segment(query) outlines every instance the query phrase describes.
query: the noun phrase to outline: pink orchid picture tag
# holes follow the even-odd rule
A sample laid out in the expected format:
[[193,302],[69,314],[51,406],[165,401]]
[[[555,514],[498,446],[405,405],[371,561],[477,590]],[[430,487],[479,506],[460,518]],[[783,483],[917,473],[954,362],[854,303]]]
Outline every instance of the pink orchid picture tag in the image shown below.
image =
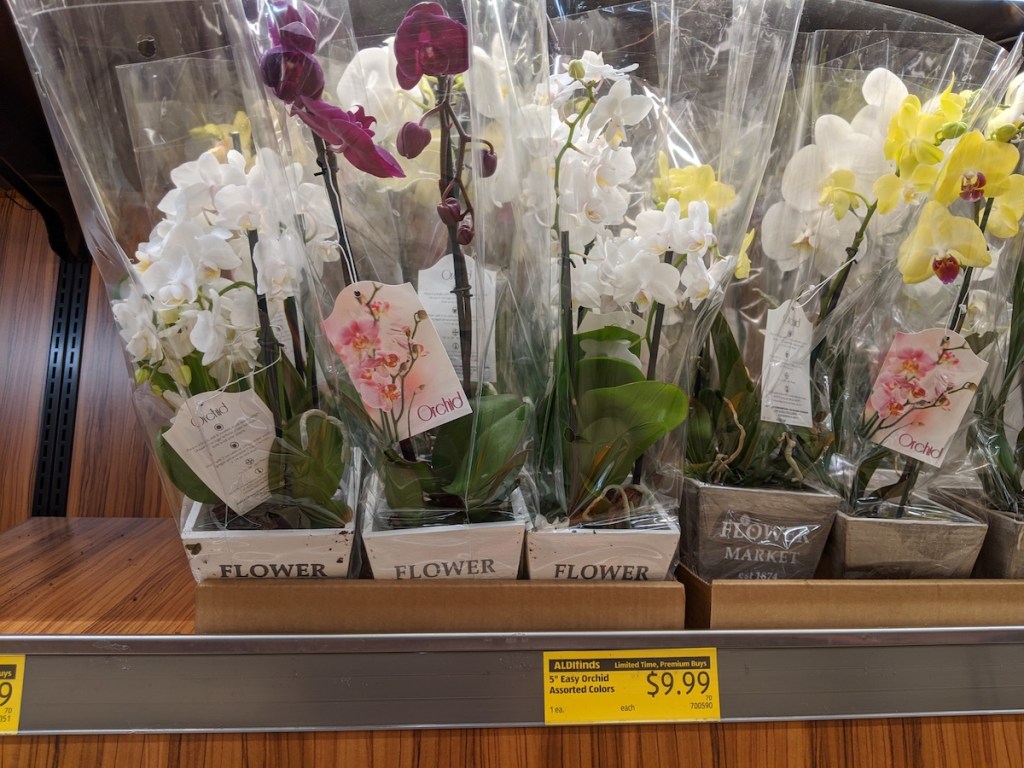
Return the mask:
[[389,440],[399,441],[442,425],[471,412],[471,408],[441,339],[411,284],[387,285],[362,280],[347,287],[337,297],[333,311],[323,324],[325,334],[342,361],[369,415]]
[[950,443],[961,423],[988,364],[975,355],[963,337],[948,329],[931,329],[913,334],[898,333],[885,357],[865,408],[862,425],[869,439],[896,452],[937,467],[942,465]]

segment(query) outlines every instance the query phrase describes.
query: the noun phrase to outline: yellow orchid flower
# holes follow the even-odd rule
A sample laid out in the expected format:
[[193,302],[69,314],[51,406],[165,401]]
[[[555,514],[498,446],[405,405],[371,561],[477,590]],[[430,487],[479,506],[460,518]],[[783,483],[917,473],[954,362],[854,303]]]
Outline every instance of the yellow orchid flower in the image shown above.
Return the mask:
[[653,180],[653,195],[655,203],[661,208],[671,198],[679,201],[681,208],[686,209],[691,202],[706,202],[709,208],[709,217],[713,222],[717,213],[729,205],[735,199],[735,191],[731,186],[716,180],[713,168],[709,165],[691,166],[684,168],[669,167],[667,154],[660,152],[658,161],[660,174]]
[[209,138],[217,140],[217,145],[211,148],[221,162],[224,162],[227,152],[233,148],[233,141],[232,134],[238,133],[242,153],[248,162],[251,158],[252,131],[250,121],[245,111],[237,111],[231,124],[217,124],[209,123],[189,130],[190,135],[197,138]]
[[948,121],[945,115],[923,113],[920,101],[916,95],[908,95],[903,101],[890,121],[886,138],[883,144],[883,150],[886,158],[896,162],[902,176],[909,176],[919,164],[932,165],[942,162],[943,152],[937,145],[936,136]]
[[944,284],[953,283],[962,267],[986,267],[991,261],[984,235],[976,223],[970,219],[951,214],[945,206],[933,200],[926,203],[916,226],[900,247],[897,258],[897,264],[905,283],[920,283],[936,275]]
[[901,205],[911,204],[930,191],[939,173],[939,167],[934,165],[919,165],[907,176],[902,176],[895,174],[887,174],[878,178],[873,185],[873,193],[877,201],[877,209],[879,214],[887,214],[894,210]]
[[948,205],[959,198],[973,202],[988,198],[998,197],[1006,191],[1009,177],[1019,162],[1019,152],[1014,146],[1003,142],[988,139],[979,131],[971,131],[963,136],[954,147],[940,173],[936,185],[935,200],[944,205]]
[[745,279],[749,276],[751,268],[751,261],[749,257],[748,252],[755,235],[755,230],[751,229],[745,235],[741,245],[734,271],[734,277],[737,279]]
[[1005,191],[995,198],[987,223],[987,231],[995,237],[1000,238],[1008,238],[1016,235],[1021,221],[1024,217],[1024,176],[1013,174],[1007,180]]

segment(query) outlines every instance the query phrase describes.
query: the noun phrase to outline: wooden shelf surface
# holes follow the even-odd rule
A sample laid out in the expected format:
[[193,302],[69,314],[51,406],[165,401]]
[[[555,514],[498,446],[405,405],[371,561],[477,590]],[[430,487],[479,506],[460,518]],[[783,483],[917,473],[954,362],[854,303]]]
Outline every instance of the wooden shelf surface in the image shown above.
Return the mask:
[[[1014,768],[1024,765],[1024,718],[1018,716],[956,717],[843,721],[635,726],[427,730],[330,733],[254,734],[225,733],[193,734],[19,736],[0,738],[0,768],[68,765],[77,768],[162,768],[166,766],[290,766],[358,764],[376,768],[440,768],[444,766],[627,766],[644,764],[671,767],[791,766],[867,767],[987,765]],[[67,634],[190,635],[194,628],[194,585],[173,521],[148,519],[39,519],[33,519],[0,535],[0,635]]]

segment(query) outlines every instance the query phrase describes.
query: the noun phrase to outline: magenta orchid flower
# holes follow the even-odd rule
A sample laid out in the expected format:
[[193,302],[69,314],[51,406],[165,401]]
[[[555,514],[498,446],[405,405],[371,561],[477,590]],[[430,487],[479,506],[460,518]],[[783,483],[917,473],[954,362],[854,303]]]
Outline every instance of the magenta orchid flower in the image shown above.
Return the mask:
[[319,22],[315,13],[307,5],[299,9],[284,3],[271,3],[271,17],[268,23],[268,31],[273,47],[264,53],[259,62],[262,79],[280,100],[292,106],[292,114],[299,118],[328,145],[340,153],[356,168],[379,178],[402,178],[404,173],[391,154],[374,143],[372,125],[377,119],[366,114],[361,106],[353,111],[345,111],[322,100],[324,77],[322,68],[315,55]]
[[300,25],[305,28],[314,43],[313,49],[306,51],[312,54],[315,50],[315,42],[319,32],[319,20],[316,14],[310,7],[305,5],[300,9],[283,2],[276,2],[269,5],[272,18],[268,24],[268,31],[272,45],[276,46],[289,44],[282,40],[281,31],[296,24]]
[[328,144],[342,154],[350,164],[356,168],[379,178],[404,178],[404,172],[391,154],[373,142],[372,126],[376,119],[366,114],[361,106],[352,111],[346,111],[319,99],[299,98],[293,106],[292,113],[298,117]]
[[413,89],[424,75],[436,76],[457,74],[467,71],[469,67],[469,45],[467,28],[459,22],[449,17],[444,8],[436,2],[421,2],[411,8],[406,14],[396,32],[394,46],[397,63],[396,75],[400,86],[405,89]]
[[260,59],[260,70],[263,81],[282,102],[291,103],[300,98],[318,99],[321,95],[324,87],[324,76],[321,66],[315,57],[301,51],[285,49],[281,46],[276,46],[266,52]]
[[273,47],[262,55],[259,64],[262,78],[278,98],[288,104],[300,97],[316,99],[322,94],[324,83],[323,70],[315,55],[319,23],[315,14],[308,8],[304,6],[301,11],[289,5],[275,4],[271,6],[272,17],[268,22],[268,31]]

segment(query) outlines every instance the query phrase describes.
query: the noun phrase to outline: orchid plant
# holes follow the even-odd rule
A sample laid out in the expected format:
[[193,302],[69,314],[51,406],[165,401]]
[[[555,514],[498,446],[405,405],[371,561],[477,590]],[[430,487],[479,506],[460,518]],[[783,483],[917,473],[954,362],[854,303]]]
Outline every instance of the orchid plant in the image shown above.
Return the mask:
[[[140,245],[113,312],[133,364],[137,384],[147,384],[168,407],[180,413],[184,401],[201,393],[256,391],[272,412],[276,436],[267,465],[272,499],[240,517],[225,509],[223,522],[230,526],[296,527],[339,526],[351,519],[351,509],[336,497],[345,467],[346,434],[340,422],[319,408],[315,358],[299,320],[295,302],[308,261],[318,270],[337,258],[336,237],[326,196],[318,186],[303,180],[301,167],[286,162],[270,148],[261,148],[248,163],[240,151],[207,152],[171,171],[172,188],[157,205],[163,217]],[[163,437],[164,427],[157,439],[157,454],[170,480],[192,500],[215,505],[223,502]],[[300,227],[280,203],[282,188],[298,190]]]
[[[816,324],[818,341],[810,357],[831,381],[832,397],[818,427],[808,432],[789,430],[789,438],[809,465],[818,461],[818,477],[827,482],[827,457],[845,447],[829,445],[827,452],[803,450],[815,435],[829,440],[857,417],[856,440],[881,439],[899,425],[921,420],[925,411],[948,408],[951,396],[974,383],[959,381],[955,371],[959,363],[955,348],[908,349],[887,358],[863,416],[845,413],[842,398],[847,352],[825,340],[840,333],[842,298],[852,276],[868,290],[873,275],[886,269],[885,250],[895,252],[895,267],[908,287],[932,282],[956,288],[946,328],[957,333],[964,327],[975,272],[991,265],[993,243],[1015,236],[1024,210],[1024,179],[1013,172],[1019,161],[1019,152],[1009,142],[1011,130],[969,130],[978,92],[956,89],[951,81],[941,93],[924,103],[893,73],[881,67],[868,73],[862,84],[863,105],[850,121],[832,113],[820,116],[814,124],[813,142],[799,150],[788,162],[781,183],[782,200],[768,209],[764,221],[764,254],[784,273],[811,259],[823,280],[800,298],[820,295]],[[860,499],[875,469],[890,453],[877,444],[860,461],[849,491],[851,503]],[[921,466],[910,459],[898,481],[875,491],[873,499],[899,498],[901,511],[911,493]],[[991,334],[967,333],[967,344],[976,354],[992,342]],[[843,304],[856,316],[858,299]],[[863,254],[864,245],[877,244]]]
[[[975,418],[968,431],[968,445],[984,459],[979,473],[988,503],[994,508],[1018,516],[1024,514],[1024,432],[1006,416],[1010,397],[1021,389],[1020,372],[1024,362],[1024,261],[1018,253],[1016,265],[1012,272],[1011,317],[1006,335],[1002,367],[994,366],[992,374],[979,386],[974,409]],[[986,126],[988,138],[1006,141],[1019,147],[1024,143],[1024,71],[1011,82],[1003,100]],[[1012,181],[1018,188],[1017,206],[1020,206],[1020,181]],[[1024,211],[1019,211],[1017,219],[1024,218]],[[1007,209],[1008,200],[1004,200],[1003,211]],[[1013,432],[1016,427],[1017,433],[1014,439]]]
[[657,473],[644,466],[644,454],[685,420],[688,397],[677,384],[660,380],[659,355],[665,325],[677,325],[716,301],[733,271],[747,269],[745,252],[730,256],[720,252],[713,224],[718,212],[730,203],[734,191],[716,178],[710,166],[669,167],[666,155],[659,158],[659,174],[648,189],[636,188],[637,166],[627,129],[635,128],[663,107],[650,91],[635,93],[629,74],[636,65],[617,68],[604,63],[602,55],[588,50],[551,77],[549,92],[553,129],[555,204],[551,227],[557,236],[561,326],[553,395],[547,408],[548,434],[560,436],[566,512],[570,524],[629,524],[630,516],[649,514],[656,498],[647,481]]
[[[517,395],[500,394],[476,367],[474,324],[488,322],[485,298],[473,296],[482,283],[471,278],[474,257],[483,267],[487,247],[477,236],[476,185],[499,170],[498,154],[492,141],[471,135],[469,113],[477,99],[493,100],[493,94],[467,94],[470,67],[491,59],[470,44],[468,28],[436,2],[420,2],[408,10],[392,37],[385,44],[361,49],[347,65],[336,90],[346,110],[326,103],[323,70],[315,56],[319,24],[312,10],[280,4],[271,5],[270,48],[260,56],[264,82],[316,136],[321,164],[341,238],[343,261],[350,266],[345,285],[357,283],[356,258],[345,234],[345,218],[330,162],[339,153],[356,169],[382,181],[378,189],[383,199],[411,188],[397,209],[412,201],[425,209],[420,179],[431,179],[440,195],[430,206],[433,219],[447,233],[441,254],[451,257],[453,308],[458,324],[458,350],[449,351],[473,413],[419,436],[405,437],[417,389],[405,383],[426,351],[415,335],[431,320],[420,309],[402,349],[385,349],[384,337],[401,309],[359,296],[366,313],[358,325],[336,331],[325,328],[327,342],[354,375],[347,397],[372,413],[361,421],[382,456],[378,464],[392,525],[413,525],[464,520],[479,521],[505,511],[526,457],[524,445],[530,405]],[[419,210],[410,221],[401,223],[402,237],[414,242],[418,260],[430,259],[429,239],[417,230],[423,223]],[[403,186],[386,183],[391,179],[403,180]],[[363,341],[356,350],[354,333]],[[373,281],[375,294],[383,284]]]

